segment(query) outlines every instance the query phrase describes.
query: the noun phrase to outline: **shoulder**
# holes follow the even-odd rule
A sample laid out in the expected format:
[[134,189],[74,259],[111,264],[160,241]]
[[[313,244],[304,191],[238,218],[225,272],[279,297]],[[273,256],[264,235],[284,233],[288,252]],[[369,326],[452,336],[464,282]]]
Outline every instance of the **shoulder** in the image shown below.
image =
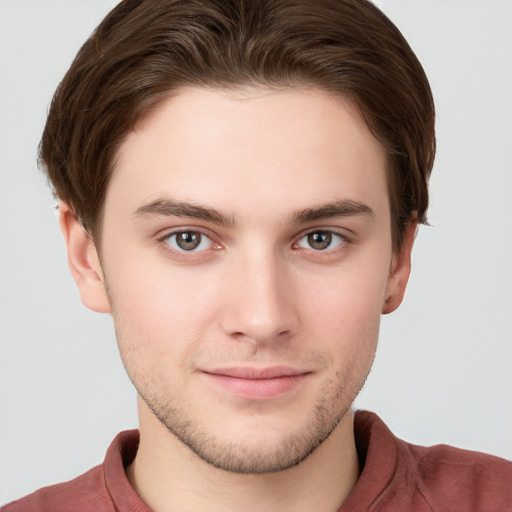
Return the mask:
[[113,506],[105,487],[104,473],[102,466],[97,466],[80,476],[70,481],[42,488],[35,492],[25,497],[10,503],[1,508],[1,512],[60,512],[69,511],[72,503],[74,512],[84,512],[93,510],[104,511],[114,510]]
[[423,495],[427,501],[438,508],[442,505],[448,503],[466,510],[476,510],[497,511],[512,510],[512,462],[490,455],[478,452],[465,450],[445,445],[440,445],[429,447],[422,447],[410,444],[404,442],[414,465],[417,476],[416,480],[418,489]]
[[125,466],[131,463],[137,451],[139,440],[139,434],[137,430],[132,430],[119,433],[109,447],[103,464],[97,466],[80,476],[70,481],[43,488],[25,497],[10,503],[1,508],[0,512],[68,512],[72,510],[76,512],[114,512],[118,510],[135,510],[145,512],[149,511],[137,495],[126,476]]
[[354,424],[355,437],[362,470],[360,478],[343,511],[364,510],[378,511],[453,512],[512,512],[512,462],[494,456],[444,445],[424,447],[409,443],[396,437],[378,416],[367,411],[357,411]]

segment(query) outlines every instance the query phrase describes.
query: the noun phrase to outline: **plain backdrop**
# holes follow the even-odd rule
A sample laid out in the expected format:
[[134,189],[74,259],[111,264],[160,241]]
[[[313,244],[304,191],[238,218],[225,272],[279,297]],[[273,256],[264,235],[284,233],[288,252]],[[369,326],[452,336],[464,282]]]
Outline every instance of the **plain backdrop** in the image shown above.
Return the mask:
[[[512,458],[512,1],[506,0],[381,0],[378,4],[400,28],[420,58],[430,78],[437,105],[438,153],[431,183],[430,227],[421,227],[413,256],[413,271],[405,303],[397,312],[383,319],[380,343],[374,368],[355,406],[376,411],[399,437],[418,444],[446,443]],[[36,162],[36,151],[51,96],[82,42],[116,2],[108,0],[0,0],[0,437],[0,504],[42,487],[74,477],[102,461],[108,445],[118,431],[137,426],[135,394],[119,360],[111,319],[85,310],[68,271],[64,246],[58,229],[52,196]]]

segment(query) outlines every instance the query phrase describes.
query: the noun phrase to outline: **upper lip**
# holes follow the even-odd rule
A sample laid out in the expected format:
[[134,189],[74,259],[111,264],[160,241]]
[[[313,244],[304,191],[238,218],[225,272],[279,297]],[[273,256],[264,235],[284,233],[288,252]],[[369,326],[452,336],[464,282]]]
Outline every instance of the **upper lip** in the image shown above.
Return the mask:
[[258,368],[254,367],[233,367],[219,368],[205,371],[205,373],[222,376],[245,379],[269,379],[283,377],[288,377],[302,375],[310,372],[286,366],[273,366],[271,367]]

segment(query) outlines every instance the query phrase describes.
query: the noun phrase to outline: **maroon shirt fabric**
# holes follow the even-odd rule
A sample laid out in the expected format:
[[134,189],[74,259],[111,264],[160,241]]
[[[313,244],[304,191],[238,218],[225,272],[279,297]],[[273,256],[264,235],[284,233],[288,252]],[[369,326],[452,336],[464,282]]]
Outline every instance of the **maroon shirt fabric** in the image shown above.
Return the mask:
[[[395,437],[382,421],[375,414],[359,410],[355,416],[355,436],[362,472],[356,486],[338,512],[353,512],[360,511],[385,512],[512,512],[512,462],[485,454],[458,449],[443,445],[426,448],[407,443]],[[152,512],[136,493],[127,479],[124,468],[133,460],[137,451],[139,438],[137,429],[120,433],[108,449],[104,463],[71,481],[44,488],[28,496],[3,507],[0,512]]]

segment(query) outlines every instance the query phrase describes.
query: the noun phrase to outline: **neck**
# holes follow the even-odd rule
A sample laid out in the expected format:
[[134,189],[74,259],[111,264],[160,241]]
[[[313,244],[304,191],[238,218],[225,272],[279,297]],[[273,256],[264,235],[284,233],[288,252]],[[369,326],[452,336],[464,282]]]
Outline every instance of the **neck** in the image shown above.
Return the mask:
[[257,510],[261,512],[274,512],[300,511],[336,512],[348,496],[357,481],[359,470],[353,430],[353,416],[351,412],[347,413],[326,441],[301,463],[287,470],[264,474],[236,474],[213,467],[202,460],[162,425],[139,398],[140,436],[139,450],[134,461],[127,469],[127,475],[131,483],[146,504],[155,512],[208,510],[210,512],[241,512]]

